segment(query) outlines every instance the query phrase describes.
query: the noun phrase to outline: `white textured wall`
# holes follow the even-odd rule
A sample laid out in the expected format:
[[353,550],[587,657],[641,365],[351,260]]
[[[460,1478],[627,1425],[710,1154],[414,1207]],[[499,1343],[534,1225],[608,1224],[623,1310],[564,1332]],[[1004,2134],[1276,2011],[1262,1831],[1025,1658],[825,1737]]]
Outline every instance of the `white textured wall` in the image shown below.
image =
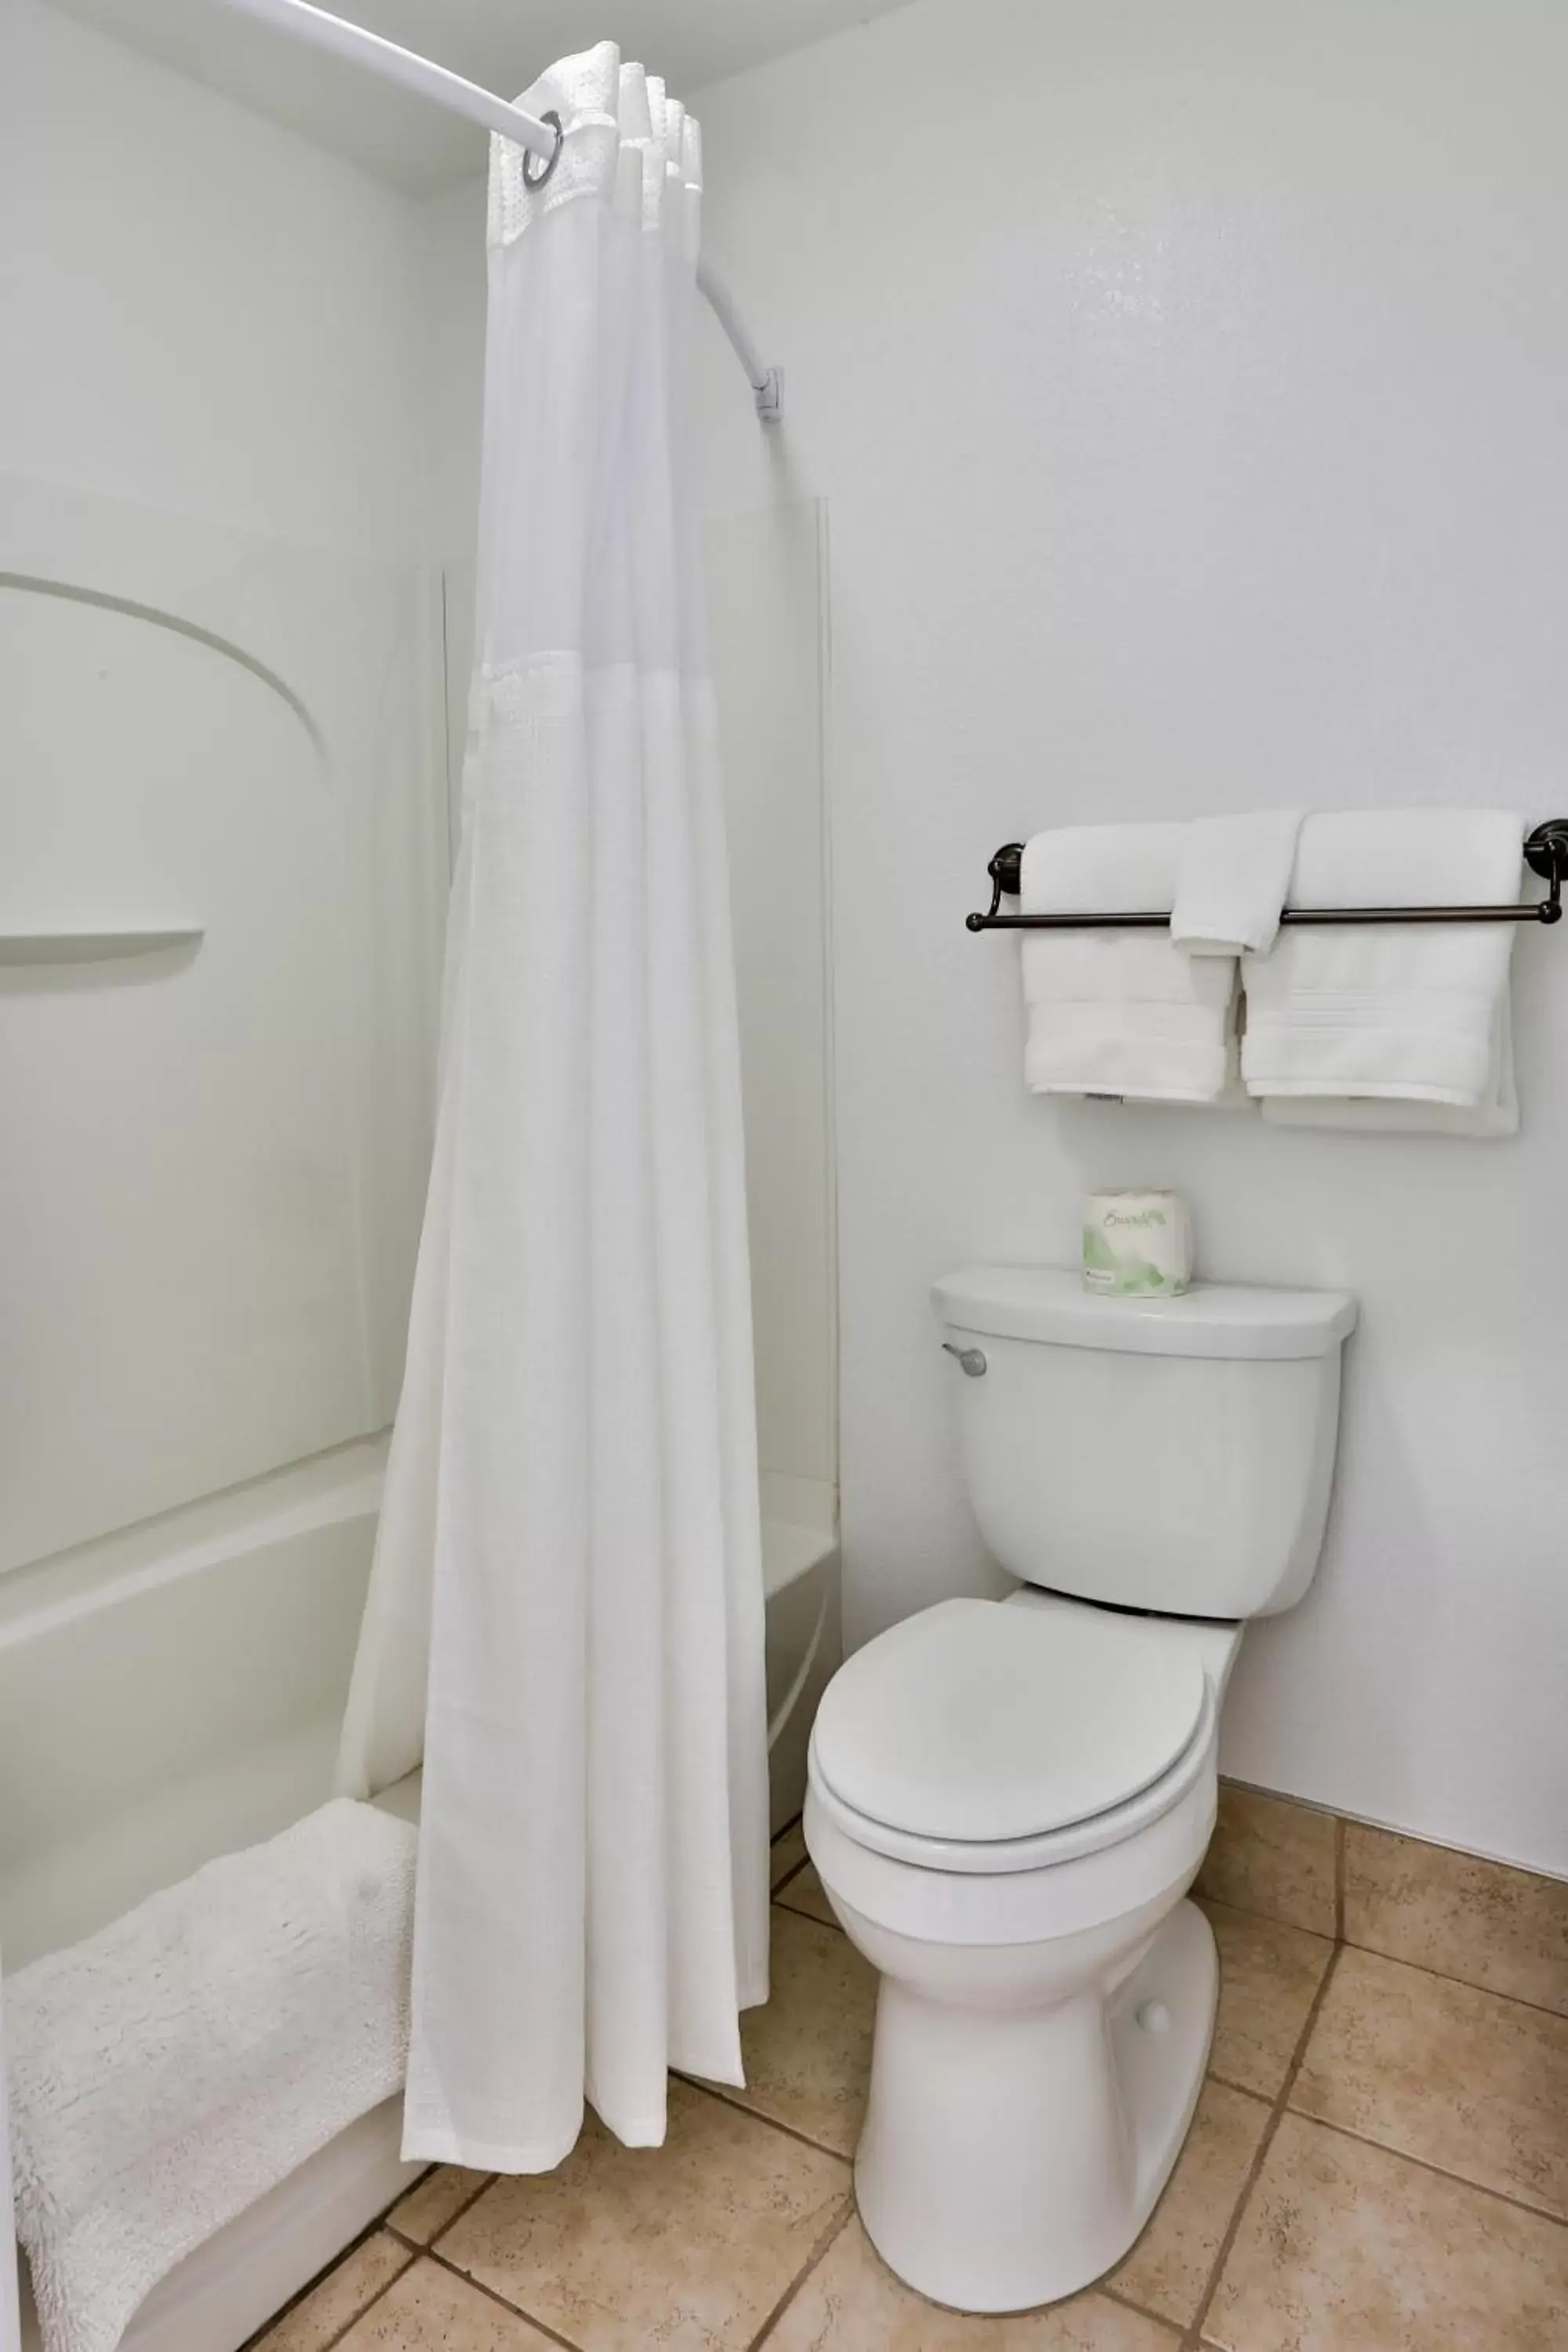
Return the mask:
[[7,0],[0,33],[0,469],[308,544],[382,557],[415,552],[420,508],[415,204],[273,124],[34,0]]
[[836,935],[846,1559],[851,1638],[988,1576],[959,1482],[948,1382],[926,1302],[931,1277],[965,1257],[1071,1259],[1085,1186],[1150,1180],[1189,1191],[1209,1276],[1350,1286],[1364,1304],[1349,1371],[1338,1504],[1320,1580],[1304,1607],[1248,1634],[1227,1716],[1225,1765],[1240,1776],[1478,1850],[1568,1871],[1562,1670],[1568,1649],[1568,1547],[1554,1475],[1568,1423],[1568,1343],[1555,1260],[1568,1181],[1568,945],[1545,933],[1520,939],[1517,994],[1525,1135],[1510,1147],[1289,1135],[1217,1116],[1051,1108],[1022,1091],[1016,950],[962,929],[998,842],[1047,824],[1279,803],[1518,803],[1537,816],[1568,805],[1568,163],[1562,129],[1568,11],[1550,0],[920,0],[875,26],[705,93],[710,241],[790,386],[787,436],[766,452],[717,336],[703,346],[709,503],[823,494],[833,534]]

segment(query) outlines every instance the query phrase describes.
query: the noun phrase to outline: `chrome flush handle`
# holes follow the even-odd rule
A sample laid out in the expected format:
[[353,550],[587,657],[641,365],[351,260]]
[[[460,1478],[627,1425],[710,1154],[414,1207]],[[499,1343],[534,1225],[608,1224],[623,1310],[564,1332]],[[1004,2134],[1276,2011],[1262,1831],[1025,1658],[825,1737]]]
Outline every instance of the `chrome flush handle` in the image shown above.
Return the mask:
[[987,1362],[984,1353],[978,1348],[963,1348],[952,1342],[942,1342],[943,1349],[954,1357],[960,1367],[967,1377],[977,1378],[984,1375],[987,1370]]

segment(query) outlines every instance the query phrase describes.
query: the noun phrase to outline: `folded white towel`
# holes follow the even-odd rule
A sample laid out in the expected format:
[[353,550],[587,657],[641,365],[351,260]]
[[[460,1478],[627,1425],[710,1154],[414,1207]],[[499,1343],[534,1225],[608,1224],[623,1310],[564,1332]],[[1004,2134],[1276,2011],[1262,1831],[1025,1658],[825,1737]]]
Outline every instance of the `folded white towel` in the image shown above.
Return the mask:
[[[1514,932],[1510,924],[1288,927],[1268,957],[1246,959],[1247,1025],[1241,1066],[1249,1093],[1268,1097],[1360,1098],[1478,1109],[1499,1091],[1500,1024]],[[1510,812],[1427,810],[1309,816],[1302,825],[1289,898],[1299,907],[1508,903],[1521,895],[1522,820]]]
[[1267,952],[1274,943],[1291,877],[1301,819],[1300,811],[1274,811],[1238,816],[1196,820],[1184,826],[1178,852],[1171,938],[1173,945],[1192,955],[1237,956],[1244,951]]
[[[1246,1100],[1237,1082],[1237,964],[1218,958],[1193,959],[1173,949],[1167,928],[1026,932],[1023,936],[1022,963],[1028,1026],[1025,1079],[1033,1092],[1239,1107]],[[1171,911],[1182,825],[1150,824],[1070,828],[1037,835],[1024,848],[1019,906],[1027,912]]]
[[6,1981],[6,2013],[18,2236],[28,2255],[46,2352],[112,2352],[137,2305],[174,2264],[402,2084],[407,2053],[407,1993],[416,1831],[372,1806],[338,1800],[268,1843],[215,1862],[79,1945],[38,1959]]
[[1505,989],[1496,1016],[1486,1093],[1473,1108],[1405,1099],[1289,1096],[1265,1098],[1261,1106],[1264,1121],[1276,1125],[1371,1132],[1443,1134],[1483,1139],[1507,1138],[1520,1131],[1520,1111],[1515,1081],[1510,999]]

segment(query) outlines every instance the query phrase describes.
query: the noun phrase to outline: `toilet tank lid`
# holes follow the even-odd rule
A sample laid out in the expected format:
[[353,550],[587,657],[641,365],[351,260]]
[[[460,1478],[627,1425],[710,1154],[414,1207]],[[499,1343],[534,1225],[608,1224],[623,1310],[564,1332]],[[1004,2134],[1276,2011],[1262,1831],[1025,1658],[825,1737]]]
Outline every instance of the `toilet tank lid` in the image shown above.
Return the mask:
[[942,1277],[932,1286],[932,1302],[942,1320],[966,1332],[1104,1350],[1157,1355],[1239,1359],[1292,1359],[1325,1355],[1339,1345],[1356,1323],[1357,1301],[1346,1292],[1200,1283],[1175,1298],[1124,1298],[1085,1291],[1078,1269],[1016,1265],[971,1265]]

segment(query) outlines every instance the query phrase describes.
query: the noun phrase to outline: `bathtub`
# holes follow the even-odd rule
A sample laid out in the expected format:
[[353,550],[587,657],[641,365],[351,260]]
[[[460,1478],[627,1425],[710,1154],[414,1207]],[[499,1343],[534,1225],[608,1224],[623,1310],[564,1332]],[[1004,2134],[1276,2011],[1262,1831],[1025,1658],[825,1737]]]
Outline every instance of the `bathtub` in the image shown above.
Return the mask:
[[[0,1947],[7,1970],[84,1936],[211,1858],[272,1835],[327,1799],[379,1508],[384,1449],[362,1444],[0,1580]],[[399,2105],[395,2101],[367,2116],[170,2273],[148,2299],[124,2338],[125,2352],[232,2352],[417,2176],[398,2159]],[[799,1811],[811,1714],[838,1655],[837,1547],[823,1491],[793,1480],[763,1480],[770,1767],[774,1828]],[[410,1811],[406,1786],[388,1801]],[[23,2343],[38,2340],[27,2311]]]
[[816,1483],[764,1473],[762,1479],[763,1571],[766,1598],[766,1652],[772,1825],[773,1835],[802,1812],[805,1790],[807,1746],[817,1704],[842,1655],[839,1602],[839,1563],[834,1489]]

